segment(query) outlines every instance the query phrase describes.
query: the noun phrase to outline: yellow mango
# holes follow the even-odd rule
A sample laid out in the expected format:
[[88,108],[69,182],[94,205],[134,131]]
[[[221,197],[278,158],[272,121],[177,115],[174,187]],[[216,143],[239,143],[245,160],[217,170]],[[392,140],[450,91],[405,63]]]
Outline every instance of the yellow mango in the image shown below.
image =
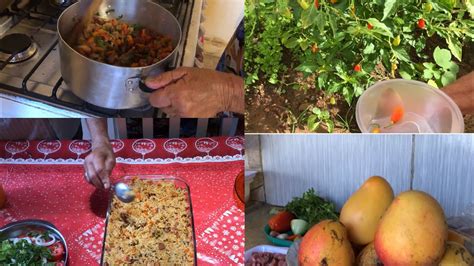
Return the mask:
[[359,254],[357,257],[356,261],[356,265],[361,266],[375,266],[380,265],[380,261],[378,259],[373,242],[371,242],[371,243],[364,247],[364,248]]
[[375,235],[374,245],[378,257],[385,266],[398,265],[434,265],[438,263],[444,255],[446,242],[448,235],[448,230],[443,210],[439,203],[431,196],[424,192],[412,190],[404,192],[397,196],[387,210],[380,222]]
[[383,177],[377,176],[373,176],[368,179],[365,182],[346,202],[343,207],[340,214],[340,220],[347,229],[350,241],[358,245],[366,245],[374,240],[375,233],[379,222],[381,218],[391,203],[394,197],[393,190],[388,182]]
[[474,262],[472,256],[466,248],[462,245],[456,242],[447,241],[446,250],[444,255],[440,263],[439,262],[439,266],[450,266],[454,265],[459,266],[468,266],[472,264]]
[[335,266],[350,266],[354,264],[355,259],[352,247],[347,237],[347,232],[343,225],[339,222],[331,220],[324,220],[312,227],[305,235],[302,240],[298,253],[299,266],[312,266],[316,265]]

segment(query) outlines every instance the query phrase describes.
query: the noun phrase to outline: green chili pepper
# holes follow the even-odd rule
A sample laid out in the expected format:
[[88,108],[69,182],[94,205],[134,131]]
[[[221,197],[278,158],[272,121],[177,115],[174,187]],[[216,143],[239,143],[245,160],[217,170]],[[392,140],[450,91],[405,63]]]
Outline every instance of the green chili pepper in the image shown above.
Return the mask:
[[298,4],[300,5],[302,9],[307,10],[310,6],[310,4],[305,0],[297,0]]
[[394,47],[395,46],[396,47],[397,45],[398,47],[401,41],[401,39],[400,35],[399,35],[395,37],[392,43]]

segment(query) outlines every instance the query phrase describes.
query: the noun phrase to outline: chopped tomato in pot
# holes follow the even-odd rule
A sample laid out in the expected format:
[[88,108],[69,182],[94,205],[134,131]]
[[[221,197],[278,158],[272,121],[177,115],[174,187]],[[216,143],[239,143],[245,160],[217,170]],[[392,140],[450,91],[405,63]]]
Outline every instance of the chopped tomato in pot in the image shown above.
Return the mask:
[[48,247],[51,253],[51,261],[58,261],[63,259],[64,255],[65,252],[64,247],[61,242],[59,242],[59,241]]
[[86,28],[75,45],[77,51],[88,58],[113,65],[129,67],[142,67],[151,65],[163,59],[173,51],[173,44],[171,38],[160,34],[136,24],[130,25],[118,19],[111,19],[107,20],[99,17],[95,17],[92,21]]

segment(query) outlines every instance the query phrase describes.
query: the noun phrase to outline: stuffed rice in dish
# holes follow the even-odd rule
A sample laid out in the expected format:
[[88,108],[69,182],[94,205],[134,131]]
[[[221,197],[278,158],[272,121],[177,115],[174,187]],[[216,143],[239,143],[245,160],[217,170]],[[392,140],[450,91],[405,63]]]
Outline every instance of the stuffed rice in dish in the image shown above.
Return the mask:
[[133,178],[130,185],[135,194],[135,199],[130,203],[123,203],[115,197],[113,199],[106,231],[104,265],[194,265],[194,241],[191,212],[190,212],[188,189],[177,187],[172,180],[149,180]]

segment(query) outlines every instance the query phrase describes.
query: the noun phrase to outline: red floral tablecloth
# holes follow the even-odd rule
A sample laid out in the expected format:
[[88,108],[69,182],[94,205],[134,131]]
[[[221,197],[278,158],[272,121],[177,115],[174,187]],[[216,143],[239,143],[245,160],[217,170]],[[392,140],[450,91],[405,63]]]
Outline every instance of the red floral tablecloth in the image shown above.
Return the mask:
[[[52,222],[64,235],[68,244],[70,265],[97,265],[100,261],[108,196],[106,192],[96,189],[84,181],[82,164],[86,155],[90,152],[91,144],[87,141],[20,141],[0,142],[0,182],[7,195],[7,206],[0,211],[0,226],[15,221],[26,219],[42,219]],[[112,140],[117,159],[117,164],[112,174],[112,181],[126,175],[151,174],[170,175],[184,179],[190,187],[194,215],[198,265],[230,265],[243,263],[244,241],[244,216],[243,207],[234,194],[234,179],[244,167],[242,154],[245,140],[241,137],[219,137],[215,138]]]

